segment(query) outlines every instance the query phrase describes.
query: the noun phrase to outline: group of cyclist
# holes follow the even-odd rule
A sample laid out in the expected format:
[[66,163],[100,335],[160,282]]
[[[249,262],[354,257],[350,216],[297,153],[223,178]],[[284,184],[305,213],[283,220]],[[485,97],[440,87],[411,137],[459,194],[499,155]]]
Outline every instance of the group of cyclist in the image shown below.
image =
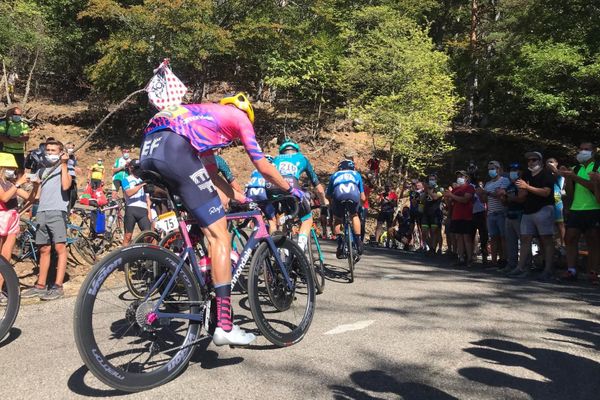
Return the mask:
[[[279,155],[273,157],[264,154],[257,141],[254,129],[254,109],[244,93],[222,98],[219,104],[209,103],[181,105],[168,108],[155,115],[147,125],[140,151],[140,160],[136,167],[160,174],[172,192],[177,193],[198,224],[207,240],[212,267],[212,279],[216,293],[217,327],[213,335],[213,342],[218,345],[248,345],[256,337],[233,324],[231,316],[231,247],[225,214],[228,199],[243,203],[262,200],[282,194],[289,194],[298,199],[299,205],[298,217],[301,223],[299,231],[298,244],[303,250],[306,246],[313,220],[309,195],[301,189],[299,181],[302,175],[306,173],[322,205],[330,204],[337,223],[335,231],[341,244],[341,218],[347,206],[351,209],[353,228],[359,254],[362,250],[358,212],[364,197],[362,178],[354,169],[354,163],[350,160],[342,160],[325,191],[308,159],[301,153],[299,144],[287,139],[279,148]],[[245,191],[241,190],[222,159],[214,153],[236,141],[240,141],[256,169],[253,173]],[[265,207],[263,211],[270,222],[269,226],[272,231],[276,225],[274,208]]]

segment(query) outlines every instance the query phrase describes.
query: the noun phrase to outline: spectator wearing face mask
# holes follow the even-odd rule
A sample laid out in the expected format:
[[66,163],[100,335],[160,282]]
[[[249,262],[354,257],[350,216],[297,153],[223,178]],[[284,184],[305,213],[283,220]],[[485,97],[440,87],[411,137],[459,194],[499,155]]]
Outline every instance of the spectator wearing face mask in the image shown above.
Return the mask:
[[122,148],[122,156],[117,159],[114,164],[112,171],[113,177],[113,185],[117,194],[122,188],[122,182],[128,175],[128,169],[127,167],[130,161],[130,148]]
[[554,200],[553,189],[555,180],[550,170],[544,167],[542,154],[538,152],[529,152],[525,154],[527,161],[528,169],[521,178],[516,181],[516,185],[519,189],[519,197],[523,198],[523,214],[520,227],[521,233],[521,249],[518,267],[509,273],[509,276],[523,278],[529,276],[530,272],[526,262],[531,257],[532,240],[534,236],[538,236],[542,246],[544,254],[545,267],[538,279],[544,281],[552,279],[553,269],[553,256],[554,248],[553,244],[554,222]]
[[506,207],[501,200],[501,195],[505,189],[509,186],[510,182],[508,178],[502,175],[503,170],[501,164],[497,161],[490,161],[488,164],[488,173],[490,180],[486,183],[484,187],[477,190],[480,199],[487,204],[487,219],[488,233],[491,243],[491,260],[493,265],[499,267],[504,267],[506,262],[505,249]]
[[454,235],[457,247],[458,261],[457,265],[464,265],[468,267],[472,266],[473,245],[472,236],[473,224],[473,200],[475,192],[474,188],[469,182],[469,177],[466,171],[456,171],[456,186],[452,191],[448,190],[444,192],[444,197],[451,201],[452,206],[451,223],[451,231]]
[[580,236],[584,233],[588,250],[588,260],[590,280],[597,284],[598,278],[597,271],[599,260],[598,246],[600,242],[599,228],[600,222],[600,203],[595,195],[595,183],[590,178],[592,173],[600,171],[600,160],[594,160],[596,149],[592,143],[586,142],[580,144],[577,160],[579,164],[571,170],[561,167],[560,172],[565,178],[565,186],[567,198],[571,199],[566,225],[566,234],[565,238],[568,268],[562,278],[566,280],[575,280],[577,276],[578,245]]
[[443,190],[437,184],[437,174],[429,174],[425,192],[422,199],[423,203],[423,208],[422,225],[423,233],[431,254],[435,254],[440,238],[439,234],[440,232],[442,221],[442,217],[441,205],[443,197]]
[[519,242],[521,234],[520,228],[521,220],[523,213],[523,208],[524,196],[519,197],[519,190],[516,184],[517,180],[521,179],[522,175],[522,169],[519,163],[510,163],[509,179],[510,181],[507,187],[498,191],[499,197],[502,202],[506,207],[505,230],[506,254],[506,266],[499,270],[504,273],[508,273],[517,268],[519,256]]
[[14,155],[19,170],[24,168],[26,144],[29,138],[28,134],[30,130],[29,126],[22,120],[22,111],[19,107],[15,107],[7,111],[6,119],[0,122],[0,140],[3,144],[2,151]]
[[92,165],[89,169],[89,173],[88,177],[92,190],[96,190],[102,186],[104,179],[105,168],[103,164],[103,160],[100,158],[98,158],[96,163]]

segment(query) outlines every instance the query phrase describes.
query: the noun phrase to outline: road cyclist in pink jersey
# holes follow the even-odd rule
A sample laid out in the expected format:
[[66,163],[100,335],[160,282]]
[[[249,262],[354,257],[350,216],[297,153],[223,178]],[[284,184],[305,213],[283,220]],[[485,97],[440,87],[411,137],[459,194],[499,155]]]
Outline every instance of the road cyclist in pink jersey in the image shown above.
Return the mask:
[[170,107],[156,114],[149,122],[145,130],[140,155],[141,168],[159,173],[173,192],[179,194],[183,203],[195,218],[209,243],[209,253],[212,265],[212,277],[216,294],[217,326],[212,341],[217,345],[248,345],[255,339],[254,335],[245,331],[233,324],[231,316],[231,244],[224,211],[217,189],[229,197],[240,202],[247,202],[246,197],[235,190],[219,175],[213,151],[230,145],[239,138],[255,167],[265,179],[301,200],[305,194],[299,189],[291,187],[272,164],[267,161],[257,141],[253,126],[254,111],[246,95],[239,93],[222,99],[219,104],[209,103],[183,105]]

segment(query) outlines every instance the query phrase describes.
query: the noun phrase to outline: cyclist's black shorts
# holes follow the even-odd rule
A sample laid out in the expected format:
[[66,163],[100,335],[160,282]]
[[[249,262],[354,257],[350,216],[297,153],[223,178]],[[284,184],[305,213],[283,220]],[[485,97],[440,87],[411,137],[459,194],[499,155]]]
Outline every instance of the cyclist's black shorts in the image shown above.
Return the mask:
[[142,231],[151,229],[151,224],[148,218],[148,210],[144,208],[140,207],[132,206],[128,206],[125,208],[124,223],[124,228],[126,233],[132,233],[134,229],[136,224]]
[[206,227],[226,216],[216,189],[210,178],[208,173],[202,162],[197,156],[197,152],[185,138],[168,130],[162,130],[146,136],[143,141],[140,153],[141,169],[155,171],[161,175],[173,193],[178,194],[186,208],[191,211],[200,226]]
[[[340,200],[334,199],[332,203],[332,212],[334,216],[339,218],[343,218],[345,210],[346,205]],[[351,203],[348,203],[349,210],[351,215],[357,214],[359,210],[359,203],[355,201],[351,201]]]

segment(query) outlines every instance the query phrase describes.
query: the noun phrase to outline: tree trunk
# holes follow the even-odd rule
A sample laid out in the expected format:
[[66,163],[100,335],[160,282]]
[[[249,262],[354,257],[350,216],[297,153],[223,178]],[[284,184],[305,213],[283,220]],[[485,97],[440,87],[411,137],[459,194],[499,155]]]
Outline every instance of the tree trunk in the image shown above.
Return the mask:
[[478,0],[471,0],[471,14],[470,43],[470,50],[472,63],[471,66],[470,81],[468,85],[467,105],[465,121],[466,125],[472,125],[473,122],[475,98],[477,94],[478,86],[478,75],[477,71],[479,62],[477,53],[478,43],[478,38],[479,8]]
[[3,59],[2,61],[2,65],[3,77],[5,92],[7,101],[7,105],[11,105],[12,104],[9,91],[8,82],[8,77],[6,69],[5,61]]
[[321,91],[319,95],[319,100],[318,107],[316,124],[314,134],[314,138],[315,140],[319,138],[320,134],[320,121],[322,110],[322,106],[324,90],[324,86],[322,86]]
[[21,107],[25,107],[26,104],[28,99],[32,77],[39,57],[40,50],[39,47],[36,51],[36,54],[34,59],[33,64],[30,70],[27,81],[25,91],[23,98],[21,102]]

